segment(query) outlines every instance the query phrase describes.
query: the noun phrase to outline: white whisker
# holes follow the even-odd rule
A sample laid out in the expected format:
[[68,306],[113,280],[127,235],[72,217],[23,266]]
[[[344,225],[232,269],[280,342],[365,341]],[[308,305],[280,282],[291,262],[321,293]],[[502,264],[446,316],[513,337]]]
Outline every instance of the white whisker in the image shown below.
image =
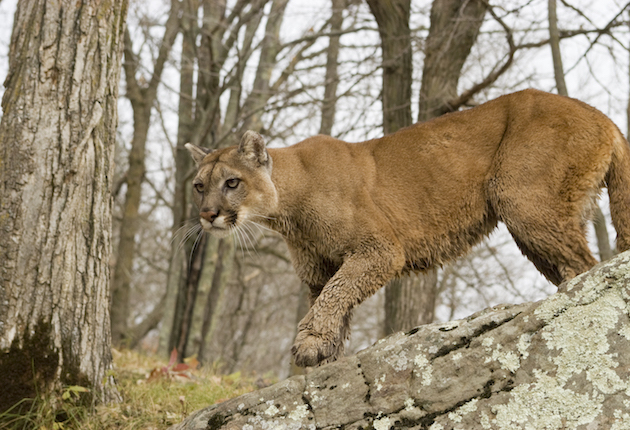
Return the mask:
[[197,224],[190,227],[190,228],[182,238],[176,248],[176,252],[180,252],[179,251],[183,246],[193,235],[198,233],[201,229],[201,225]]
[[194,234],[201,230],[201,225],[199,224],[195,224],[197,225],[193,225],[186,234],[184,238],[186,240],[190,238]]
[[265,230],[269,232],[276,233],[275,230],[269,228],[257,222],[253,221],[250,222],[255,225],[259,228]]
[[192,265],[192,261],[193,255],[200,240],[204,233],[203,230],[199,229],[200,230],[193,244],[190,252],[189,261],[188,267],[190,268]]
[[244,227],[244,224],[242,224],[237,227],[241,233],[242,233],[245,240],[249,245],[247,246],[248,256],[253,257],[251,253],[252,248],[255,252],[255,247],[247,231]]
[[244,257],[244,249],[243,240],[240,232],[237,226],[235,225],[230,228],[231,232],[233,232],[235,237],[237,238],[237,242],[241,249],[241,255],[243,259]]
[[253,250],[257,257],[259,257],[259,255],[257,251],[256,243],[258,242],[257,238],[255,236],[255,232],[252,231],[250,226],[247,223],[240,225],[244,232],[248,233],[247,236],[248,237],[251,248]]
[[252,229],[251,224],[251,222],[245,222],[247,223],[243,223],[241,226],[243,229],[248,231],[251,238],[254,242],[255,245],[258,241],[258,239],[256,236],[256,232]]
[[256,227],[261,237],[265,237],[266,233],[266,231],[270,231],[270,230],[265,228],[265,227],[258,224],[254,222],[251,222],[252,226]]
[[[190,229],[194,228],[198,224],[197,220],[187,220],[183,225],[178,228],[171,238],[171,244],[179,237],[184,230],[185,229]],[[191,230],[187,230],[185,235],[184,233],[185,237],[190,231]]]
[[249,215],[253,217],[256,217],[265,219],[269,220],[273,220],[277,219],[275,217],[271,217],[255,213],[250,213]]

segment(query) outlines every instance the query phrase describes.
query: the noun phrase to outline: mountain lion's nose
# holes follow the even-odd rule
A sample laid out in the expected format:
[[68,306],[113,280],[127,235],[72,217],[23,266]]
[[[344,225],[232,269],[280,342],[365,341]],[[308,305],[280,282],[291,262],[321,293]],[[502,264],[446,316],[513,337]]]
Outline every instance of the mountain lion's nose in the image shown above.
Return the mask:
[[207,211],[200,212],[200,216],[211,223],[217,218],[218,214],[219,213],[209,210]]

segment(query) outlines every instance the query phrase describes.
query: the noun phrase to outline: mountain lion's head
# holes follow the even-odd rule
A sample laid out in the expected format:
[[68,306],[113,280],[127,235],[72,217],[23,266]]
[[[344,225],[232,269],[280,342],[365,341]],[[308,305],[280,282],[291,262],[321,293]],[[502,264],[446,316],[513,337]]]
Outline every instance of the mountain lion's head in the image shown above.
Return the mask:
[[194,200],[199,210],[200,222],[204,230],[218,237],[223,237],[248,222],[254,222],[258,219],[263,218],[277,205],[277,191],[271,180],[272,160],[267,151],[262,136],[252,131],[246,131],[239,145],[218,150],[210,150],[189,143],[185,145],[199,169],[193,181],[193,192]]

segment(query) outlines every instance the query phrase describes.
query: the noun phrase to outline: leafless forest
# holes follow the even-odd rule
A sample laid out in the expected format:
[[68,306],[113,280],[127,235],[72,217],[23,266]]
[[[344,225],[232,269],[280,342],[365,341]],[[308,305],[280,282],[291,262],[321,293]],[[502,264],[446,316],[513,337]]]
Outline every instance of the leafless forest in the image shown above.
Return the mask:
[[[294,273],[281,237],[256,226],[234,237],[219,240],[201,233],[191,202],[190,185],[194,167],[183,145],[188,142],[214,148],[233,145],[248,128],[260,132],[271,146],[279,147],[293,144],[319,132],[350,141],[366,140],[456,109],[466,109],[506,93],[532,87],[581,99],[606,113],[626,132],[630,95],[630,9],[625,0],[394,0],[387,2],[375,0],[129,0],[120,79],[114,175],[110,183],[113,202],[110,272],[112,345],[117,348],[137,348],[165,356],[175,347],[180,357],[196,355],[201,363],[227,373],[241,371],[285,377],[291,372],[290,349],[300,317],[304,313],[306,291]],[[382,290],[356,310],[348,354],[364,348],[390,332],[426,322],[461,318],[490,305],[537,300],[556,290],[522,256],[505,230],[500,230],[465,258],[434,272],[405,279]],[[614,230],[609,220],[605,196],[590,232],[594,254],[605,259],[614,253]],[[0,0],[0,78],[6,79],[14,11],[28,3]],[[406,321],[396,321],[397,316],[409,314]]]

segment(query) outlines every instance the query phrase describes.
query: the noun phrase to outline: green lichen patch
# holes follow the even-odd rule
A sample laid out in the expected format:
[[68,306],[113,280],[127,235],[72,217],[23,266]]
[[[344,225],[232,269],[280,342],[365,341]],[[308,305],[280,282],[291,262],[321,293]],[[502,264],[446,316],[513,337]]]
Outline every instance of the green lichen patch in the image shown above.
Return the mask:
[[510,392],[510,399],[507,404],[500,404],[492,407],[492,411],[495,415],[494,419],[485,421],[484,429],[521,429],[544,430],[574,429],[581,425],[593,422],[603,409],[600,401],[589,394],[576,393],[559,385],[557,379],[546,374],[536,372],[537,383],[519,385]]

